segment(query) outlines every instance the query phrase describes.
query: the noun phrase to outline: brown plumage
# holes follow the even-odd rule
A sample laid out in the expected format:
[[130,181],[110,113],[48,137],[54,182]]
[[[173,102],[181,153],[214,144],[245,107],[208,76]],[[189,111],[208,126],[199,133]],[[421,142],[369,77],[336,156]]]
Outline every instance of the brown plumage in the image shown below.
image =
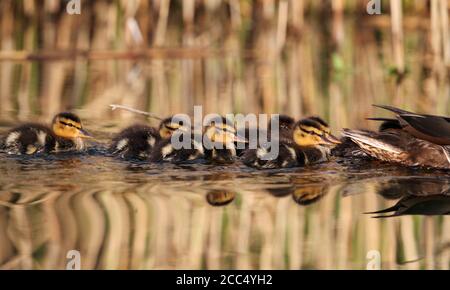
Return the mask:
[[429,142],[440,145],[450,145],[450,118],[448,117],[424,114],[418,114],[390,106],[380,105],[374,105],[377,107],[396,113],[396,117],[403,129],[404,130],[413,136],[420,139],[429,141]]
[[375,132],[355,130],[344,129],[343,135],[349,138],[359,146],[365,153],[374,158],[384,161],[415,167],[417,166],[422,167],[446,169],[450,169],[450,147],[438,145],[425,140],[421,140],[402,130],[394,129],[381,132]]

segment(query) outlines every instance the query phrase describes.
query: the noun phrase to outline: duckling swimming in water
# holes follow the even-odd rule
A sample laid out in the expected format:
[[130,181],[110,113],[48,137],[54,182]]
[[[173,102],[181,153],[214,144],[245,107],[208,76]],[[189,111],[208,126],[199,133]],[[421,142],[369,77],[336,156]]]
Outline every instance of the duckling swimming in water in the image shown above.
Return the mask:
[[279,151],[278,155],[275,159],[265,160],[269,149],[259,148],[255,150],[248,150],[243,156],[243,162],[248,166],[261,169],[285,168],[302,166],[324,162],[329,160],[331,148],[340,143],[338,139],[332,135],[327,123],[318,117],[311,117],[301,120],[295,124],[291,138],[284,138],[279,140]]
[[[286,115],[279,114],[278,117],[279,132],[278,139],[284,140],[288,141],[292,139],[292,135],[294,126],[296,121],[291,117]],[[245,135],[248,139],[251,136],[258,138],[258,128],[245,128]],[[237,156],[241,157],[247,151],[252,149],[250,149],[251,142],[246,142],[243,149],[237,148]],[[275,117],[273,117],[269,122],[267,128],[267,134],[265,134],[270,142],[271,134],[271,128],[273,121]],[[250,134],[251,131],[257,131],[252,133],[254,134]],[[257,145],[259,140],[256,140]]]
[[[223,118],[216,122],[211,122],[211,125],[207,126],[202,134],[192,133],[188,148],[176,148],[172,143],[172,138],[159,142],[153,151],[150,157],[150,162],[156,162],[169,161],[175,163],[181,163],[197,161],[203,159],[205,159],[211,162],[223,164],[232,163],[236,156],[236,151],[235,142],[246,142],[246,140],[241,138],[236,135],[236,129],[227,122],[225,118]],[[182,134],[186,133],[186,130],[180,130],[174,134]],[[180,139],[181,136],[173,136]],[[202,142],[206,142],[205,146]]]
[[34,123],[24,124],[9,131],[6,136],[3,142],[3,148],[8,154],[29,155],[40,153],[48,153],[68,151],[81,151],[85,148],[84,139],[92,138],[90,134],[84,130],[80,118],[75,114],[68,112],[58,113],[54,118],[50,129],[43,125]]
[[137,124],[131,126],[125,129],[115,136],[109,148],[109,151],[112,155],[119,156],[124,159],[147,159],[151,153],[156,144],[162,140],[169,139],[175,131],[179,129],[182,125],[181,123],[171,117],[169,117],[161,121],[158,129],[147,125]]
[[213,163],[224,164],[229,164],[234,162],[237,156],[237,143],[247,143],[246,139],[237,135],[237,132],[234,126],[228,125],[232,123],[224,118],[218,122],[215,122],[211,125],[206,128],[205,133],[206,138],[206,142],[210,141],[209,144],[205,144],[205,155],[206,159]]

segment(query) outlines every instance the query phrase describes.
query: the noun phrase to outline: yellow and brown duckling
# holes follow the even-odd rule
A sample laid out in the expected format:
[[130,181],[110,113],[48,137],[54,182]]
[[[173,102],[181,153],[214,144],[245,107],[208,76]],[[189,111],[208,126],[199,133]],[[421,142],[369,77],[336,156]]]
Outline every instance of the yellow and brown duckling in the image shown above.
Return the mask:
[[171,117],[169,117],[160,122],[159,128],[156,128],[141,124],[135,124],[123,130],[113,138],[112,143],[109,148],[110,154],[126,159],[146,159],[150,156],[152,151],[156,144],[164,140],[170,139],[173,133],[177,130],[182,127],[182,123]]
[[401,125],[401,129],[389,129],[382,132],[376,132],[356,130],[344,129],[343,135],[351,139],[365,153],[374,158],[382,161],[414,167],[422,167],[444,169],[450,169],[450,146],[446,144],[448,138],[450,141],[450,131],[447,131],[447,127],[448,121],[446,117],[427,115],[421,115],[405,111],[391,107],[381,106],[397,113],[397,119]]
[[24,124],[9,131],[3,141],[3,148],[8,154],[31,155],[39,153],[49,153],[69,151],[80,151],[85,148],[85,144],[84,140],[88,138],[92,138],[90,134],[84,130],[80,118],[75,114],[68,112],[64,112],[58,114],[54,117],[50,128],[40,124],[32,123]]
[[192,162],[202,160],[206,160],[215,163],[225,164],[233,162],[236,156],[236,148],[235,142],[245,142],[245,140],[237,136],[235,128],[225,118],[221,118],[205,128],[202,135],[195,132],[188,132],[181,130],[174,134],[181,134],[190,133],[191,138],[186,146],[178,148],[172,144],[171,139],[165,140],[157,144],[150,157],[150,162],[161,162],[166,161],[174,163],[181,163]]
[[327,123],[318,117],[310,117],[301,120],[295,124],[291,138],[281,138],[278,143],[279,145],[279,151],[276,158],[267,158],[268,149],[263,148],[259,148],[255,150],[248,150],[243,156],[243,162],[248,166],[260,169],[289,168],[321,163],[329,160],[330,156],[330,150],[340,142],[337,138],[332,135]]

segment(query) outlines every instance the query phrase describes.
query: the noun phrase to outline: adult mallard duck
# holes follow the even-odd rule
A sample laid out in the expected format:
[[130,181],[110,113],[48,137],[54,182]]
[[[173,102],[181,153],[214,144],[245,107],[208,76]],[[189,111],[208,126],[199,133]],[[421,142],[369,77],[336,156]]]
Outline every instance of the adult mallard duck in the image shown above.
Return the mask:
[[[449,119],[446,117],[427,115],[420,115],[395,108],[386,106],[377,106],[393,111],[397,112],[397,119],[401,127],[400,129],[396,128],[390,129],[380,132],[344,129],[343,133],[344,137],[348,137],[365,153],[372,157],[383,161],[395,163],[413,167],[422,167],[446,169],[450,169],[450,147],[447,143],[447,139],[450,140],[450,126]],[[378,117],[374,120],[380,120]],[[436,130],[440,132],[433,132]]]

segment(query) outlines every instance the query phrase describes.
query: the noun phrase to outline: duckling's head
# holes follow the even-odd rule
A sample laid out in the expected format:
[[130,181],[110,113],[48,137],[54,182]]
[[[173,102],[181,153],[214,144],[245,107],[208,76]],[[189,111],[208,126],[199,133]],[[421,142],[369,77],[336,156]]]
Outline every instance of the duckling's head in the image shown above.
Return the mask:
[[337,138],[331,134],[331,131],[327,123],[318,117],[309,117],[301,120],[295,125],[294,130],[293,136],[295,141],[297,145],[306,147],[313,146],[329,146],[333,147],[341,143],[338,138]]
[[[291,117],[286,115],[279,115],[278,118],[278,120],[280,132],[292,130],[295,124],[295,120]],[[272,116],[271,121],[269,124],[269,130],[271,130],[271,126],[273,121],[274,121],[274,116],[273,118]]]
[[52,129],[55,134],[60,137],[71,139],[86,138],[93,138],[88,132],[84,130],[80,118],[76,115],[69,112],[64,112],[56,115],[53,120],[52,125]]
[[215,120],[211,122],[209,126],[206,127],[205,132],[206,137],[212,142],[215,143],[230,144],[236,142],[248,143],[246,139],[238,135],[236,130],[234,126],[229,124],[233,124],[224,118],[221,120]]
[[180,119],[175,117],[170,117],[161,121],[159,128],[159,133],[162,139],[168,139],[172,137],[173,133],[179,129],[185,128],[184,127],[183,120]]

